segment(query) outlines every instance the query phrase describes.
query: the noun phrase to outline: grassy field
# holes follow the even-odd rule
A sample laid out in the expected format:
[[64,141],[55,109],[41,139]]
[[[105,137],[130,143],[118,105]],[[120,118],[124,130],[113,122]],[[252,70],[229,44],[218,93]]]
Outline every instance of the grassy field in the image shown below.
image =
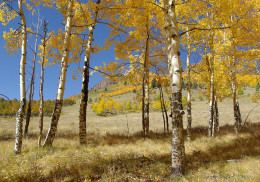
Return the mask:
[[[170,179],[171,151],[171,134],[163,134],[163,124],[162,117],[160,112],[150,112],[151,132],[149,138],[143,139],[140,133],[141,127],[141,112],[134,112],[106,117],[97,116],[89,108],[88,112],[87,137],[88,144],[84,146],[79,145],[78,138],[78,117],[79,105],[68,106],[63,109],[58,128],[58,132],[54,141],[53,148],[40,149],[37,146],[38,118],[32,118],[29,131],[29,137],[23,140],[22,154],[18,156],[13,155],[15,124],[14,118],[0,118],[0,181],[260,181],[260,113],[258,108],[252,111],[239,135],[235,135],[233,131],[233,119],[232,102],[229,98],[219,103],[220,123],[221,127],[216,137],[211,139],[207,137],[208,105],[206,101],[197,99],[197,92],[194,92],[195,98],[192,107],[193,124],[192,135],[192,142],[185,141],[186,159],[185,175],[177,179]],[[251,102],[248,95],[252,94],[253,89],[247,88],[244,95],[240,97],[239,101],[243,120],[256,104]],[[133,96],[133,92],[128,94],[119,96],[112,99],[125,100]],[[46,134],[50,118],[45,116],[44,121],[44,133]],[[91,96],[93,100],[97,97],[98,93],[92,92]],[[184,128],[186,128],[186,115],[184,115]],[[127,130],[127,121],[129,124],[129,134]]]

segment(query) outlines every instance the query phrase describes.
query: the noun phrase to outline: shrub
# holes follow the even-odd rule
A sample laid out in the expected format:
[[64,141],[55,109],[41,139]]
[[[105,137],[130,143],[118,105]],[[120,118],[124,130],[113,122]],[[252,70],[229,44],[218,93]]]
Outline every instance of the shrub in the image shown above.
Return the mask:
[[137,110],[137,104],[134,104],[132,109],[135,111]]
[[244,92],[242,88],[240,86],[237,91],[238,93],[238,95],[244,95]]
[[126,105],[126,110],[132,110],[132,105],[131,101],[128,101]]
[[187,105],[187,97],[185,96],[186,97],[182,97],[182,103],[183,107],[186,107]]
[[203,99],[203,97],[201,93],[198,94],[198,99],[202,101]]
[[259,92],[260,90],[260,85],[258,81],[256,87],[256,92]]

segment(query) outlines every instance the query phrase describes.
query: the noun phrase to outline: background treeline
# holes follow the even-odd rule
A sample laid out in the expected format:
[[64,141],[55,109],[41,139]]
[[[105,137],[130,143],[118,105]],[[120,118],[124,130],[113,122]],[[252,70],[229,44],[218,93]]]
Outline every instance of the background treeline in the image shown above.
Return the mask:
[[[15,116],[17,111],[19,107],[19,100],[15,99],[8,101],[10,100],[5,100],[4,98],[0,98],[0,116]],[[55,100],[47,100],[45,101],[44,102],[44,115],[47,116],[51,116],[55,102]],[[38,100],[34,100],[32,101],[31,114],[33,116],[38,116],[39,114],[39,107],[40,105]],[[71,97],[64,99],[63,104],[67,106],[71,105],[76,104],[76,97],[74,96],[72,97]]]

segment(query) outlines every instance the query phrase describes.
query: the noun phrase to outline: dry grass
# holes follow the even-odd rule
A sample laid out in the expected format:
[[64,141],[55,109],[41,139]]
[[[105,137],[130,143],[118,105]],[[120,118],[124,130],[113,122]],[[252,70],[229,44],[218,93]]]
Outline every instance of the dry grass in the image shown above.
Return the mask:
[[[1,141],[0,158],[0,177],[1,181],[99,181],[170,181],[170,169],[171,151],[170,147],[171,139],[171,134],[164,135],[163,133],[152,133],[147,139],[143,139],[141,135],[137,133],[132,135],[120,134],[115,133],[99,134],[90,133],[88,136],[88,144],[85,146],[80,146],[77,141],[77,133],[72,133],[60,132],[54,143],[54,147],[46,149],[38,149],[36,146],[36,139],[33,135],[23,141],[23,153],[19,156],[14,156],[12,152],[13,144],[13,140]],[[185,176],[171,181],[185,181],[256,181],[260,179],[260,132],[260,124],[258,123],[244,128],[238,136],[233,136],[231,126],[226,126],[220,127],[221,131],[216,138],[211,139],[205,136],[206,128],[200,127],[194,128],[192,132],[194,136],[192,141],[185,144],[186,150],[186,160]]]
[[[90,111],[88,113],[88,128],[87,145],[81,146],[78,141],[78,105],[64,107],[58,128],[58,132],[52,148],[41,149],[37,148],[37,137],[38,125],[37,118],[33,118],[31,123],[29,136],[23,142],[22,154],[18,156],[13,155],[14,137],[15,123],[13,118],[9,119],[5,118],[0,119],[0,181],[260,181],[260,116],[259,109],[254,110],[248,119],[252,122],[245,124],[239,135],[234,135],[232,125],[233,121],[232,104],[228,98],[219,104],[221,126],[216,138],[207,138],[208,104],[204,101],[196,100],[193,104],[193,117],[192,142],[185,141],[186,155],[186,164],[184,176],[177,179],[170,179],[171,151],[171,135],[162,133],[163,126],[161,114],[158,112],[151,112],[151,128],[152,132],[148,138],[143,139],[140,133],[141,125],[141,113],[129,113],[127,115],[121,115],[106,117],[99,117]],[[254,105],[247,96],[240,99],[240,104],[243,120]],[[44,121],[45,134],[46,133],[50,118],[46,117]],[[130,133],[127,132],[126,124],[127,118],[129,123]],[[120,96],[120,100],[130,95]],[[186,126],[186,118],[184,115],[184,126]]]

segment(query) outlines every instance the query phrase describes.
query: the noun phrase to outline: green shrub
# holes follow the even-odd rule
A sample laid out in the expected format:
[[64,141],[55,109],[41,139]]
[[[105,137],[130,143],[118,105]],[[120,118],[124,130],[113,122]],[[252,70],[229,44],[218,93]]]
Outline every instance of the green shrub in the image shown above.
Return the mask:
[[201,93],[198,94],[198,99],[202,101],[203,99],[203,97]]

